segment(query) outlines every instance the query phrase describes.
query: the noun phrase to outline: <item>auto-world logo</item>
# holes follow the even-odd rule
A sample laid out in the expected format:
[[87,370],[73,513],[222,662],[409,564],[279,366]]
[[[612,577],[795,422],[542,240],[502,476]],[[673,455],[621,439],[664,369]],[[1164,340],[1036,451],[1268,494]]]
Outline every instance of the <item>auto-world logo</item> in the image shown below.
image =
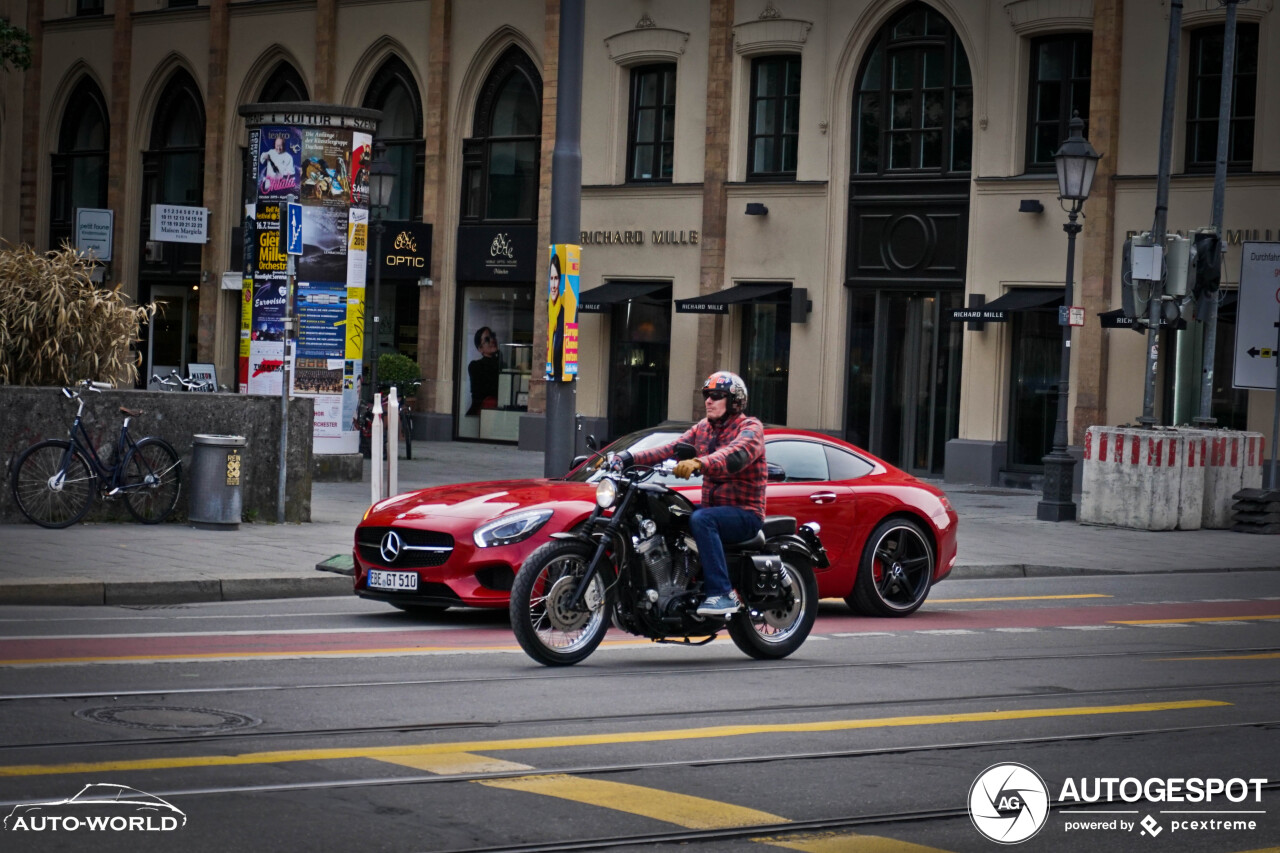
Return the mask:
[[180,829],[186,825],[187,817],[181,810],[159,797],[127,786],[104,783],[88,784],[73,797],[49,801],[17,804],[3,821],[4,831],[21,832],[165,832]]
[[989,767],[976,778],[969,792],[968,806],[971,819],[976,829],[989,840],[1004,844],[1016,844],[1033,837],[1045,824],[1049,815],[1050,800],[1045,782],[1035,771],[1025,765],[1014,763],[1001,763]]

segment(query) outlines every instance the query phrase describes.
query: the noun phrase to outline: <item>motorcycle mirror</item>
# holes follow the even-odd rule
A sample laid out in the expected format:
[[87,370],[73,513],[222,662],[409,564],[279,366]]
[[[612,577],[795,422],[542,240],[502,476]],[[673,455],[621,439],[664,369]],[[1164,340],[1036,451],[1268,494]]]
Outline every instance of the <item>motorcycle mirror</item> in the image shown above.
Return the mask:
[[775,463],[767,463],[767,482],[785,482],[787,477],[785,470],[783,467]]
[[682,442],[676,445],[676,458],[681,461],[691,459],[696,456],[696,450],[692,445]]
[[598,443],[594,435],[595,434],[588,434],[585,442],[588,449],[595,450],[599,449]]

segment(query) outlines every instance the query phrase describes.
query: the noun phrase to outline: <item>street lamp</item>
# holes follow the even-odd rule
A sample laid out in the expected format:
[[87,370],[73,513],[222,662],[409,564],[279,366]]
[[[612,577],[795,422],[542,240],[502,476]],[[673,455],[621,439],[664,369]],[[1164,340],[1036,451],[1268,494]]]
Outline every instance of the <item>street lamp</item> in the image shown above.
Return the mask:
[[[379,140],[374,145],[369,177],[370,189],[370,205],[373,218],[373,259],[374,273],[372,293],[371,343],[372,349],[370,382],[374,396],[379,392],[377,377],[378,364],[380,285],[382,261],[381,252],[381,242],[384,231],[383,216],[391,204],[394,185],[398,172],[394,165],[386,160],[386,146]],[[366,351],[371,346],[367,342]]]
[[1073,488],[1075,459],[1067,451],[1068,436],[1067,429],[1071,331],[1068,314],[1073,302],[1075,239],[1082,229],[1076,218],[1089,194],[1100,156],[1082,134],[1084,123],[1077,112],[1069,122],[1070,135],[1054,155],[1058,179],[1060,204],[1068,214],[1068,221],[1063,227],[1068,236],[1068,252],[1064,296],[1064,309],[1059,319],[1063,336],[1057,414],[1052,450],[1044,459],[1044,482],[1043,497],[1037,508],[1037,519],[1049,521],[1068,521],[1076,519],[1076,507],[1073,501]]

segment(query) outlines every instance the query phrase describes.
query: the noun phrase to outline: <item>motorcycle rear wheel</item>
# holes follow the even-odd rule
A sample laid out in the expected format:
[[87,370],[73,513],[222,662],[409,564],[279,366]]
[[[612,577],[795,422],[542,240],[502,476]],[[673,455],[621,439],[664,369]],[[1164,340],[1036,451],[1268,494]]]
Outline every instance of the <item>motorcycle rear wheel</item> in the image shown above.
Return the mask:
[[514,633],[523,650],[537,662],[550,666],[574,665],[591,654],[601,642],[609,626],[610,599],[606,587],[605,569],[595,575],[585,594],[589,607],[587,611],[575,610],[570,600],[594,553],[593,546],[580,541],[553,540],[536,549],[523,563],[513,582],[509,607],[510,619]]
[[783,568],[792,581],[794,600],[790,607],[756,610],[748,603],[746,609],[740,610],[732,616],[728,624],[728,631],[736,646],[747,655],[756,659],[782,659],[794,652],[803,644],[815,624],[819,600],[817,582],[812,569],[784,561]]

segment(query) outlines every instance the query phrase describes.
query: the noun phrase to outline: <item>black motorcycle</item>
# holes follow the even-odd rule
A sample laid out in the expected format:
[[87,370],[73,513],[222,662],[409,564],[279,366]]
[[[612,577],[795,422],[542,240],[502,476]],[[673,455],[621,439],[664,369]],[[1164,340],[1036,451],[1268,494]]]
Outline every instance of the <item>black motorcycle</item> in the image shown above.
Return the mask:
[[[755,659],[781,659],[801,647],[817,619],[818,591],[814,569],[830,565],[814,522],[797,527],[796,518],[784,516],[767,517],[762,531],[748,541],[725,545],[729,576],[744,605],[732,616],[700,616],[695,610],[704,597],[697,546],[688,524],[695,507],[680,493],[652,479],[658,473],[670,473],[672,460],[657,466],[635,466],[623,472],[606,472],[597,485],[596,510],[573,532],[556,533],[525,560],[514,581],[510,599],[510,620],[521,647],[535,660],[546,665],[572,665],[588,657],[601,642],[611,621],[624,631],[659,642],[704,645],[726,628],[737,647]],[[695,449],[682,443],[676,452],[680,459],[692,458]]]

